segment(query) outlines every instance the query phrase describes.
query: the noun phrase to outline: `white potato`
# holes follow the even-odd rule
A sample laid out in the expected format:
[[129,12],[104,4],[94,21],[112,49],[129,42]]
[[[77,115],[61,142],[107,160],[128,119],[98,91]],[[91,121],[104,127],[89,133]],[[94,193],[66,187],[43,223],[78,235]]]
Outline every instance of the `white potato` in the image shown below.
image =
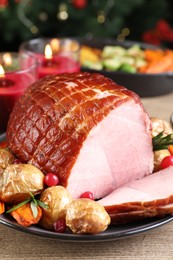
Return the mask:
[[40,201],[46,203],[44,204],[48,205],[48,208],[43,208],[43,210],[42,217],[40,221],[40,225],[44,227],[46,229],[53,230],[54,228],[54,222],[59,219],[65,219],[66,212],[67,208],[72,200],[72,198],[69,192],[62,186],[58,185],[59,186],[53,186],[46,189],[42,192],[40,197]]
[[13,163],[15,159],[15,157],[8,149],[0,148],[0,174],[3,172],[8,165]]
[[0,176],[0,200],[5,202],[8,203],[18,203],[26,199],[31,197],[30,192],[34,195],[38,194],[43,190],[44,186],[44,175],[39,169],[32,165],[28,164],[11,164],[6,167],[6,168]]
[[90,234],[94,234],[102,232],[107,229],[107,228],[110,223],[110,217],[106,211],[103,206],[92,200],[88,199],[82,199],[77,199],[71,202],[68,208],[67,207],[66,219],[66,223],[67,227],[69,227],[73,233]]

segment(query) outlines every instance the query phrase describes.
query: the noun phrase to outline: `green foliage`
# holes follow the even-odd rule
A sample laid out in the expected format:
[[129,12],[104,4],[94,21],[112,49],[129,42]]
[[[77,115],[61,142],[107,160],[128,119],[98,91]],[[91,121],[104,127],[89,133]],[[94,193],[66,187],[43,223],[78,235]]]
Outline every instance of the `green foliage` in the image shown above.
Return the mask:
[[[82,9],[78,9],[74,7],[71,0],[53,0],[49,1],[35,0],[20,0],[19,2],[15,2],[15,0],[9,0],[9,6],[0,9],[0,17],[1,49],[9,46],[16,47],[23,41],[37,37],[72,36],[104,37],[116,37],[124,27],[129,27],[131,33],[128,38],[140,40],[140,37],[143,31],[154,26],[158,19],[169,17],[169,10],[168,2],[164,0],[125,0],[121,1],[109,0],[88,0],[86,6]],[[69,17],[65,20],[60,20],[58,14],[62,6],[66,11]],[[97,18],[100,12],[105,18],[105,23],[99,23]]]

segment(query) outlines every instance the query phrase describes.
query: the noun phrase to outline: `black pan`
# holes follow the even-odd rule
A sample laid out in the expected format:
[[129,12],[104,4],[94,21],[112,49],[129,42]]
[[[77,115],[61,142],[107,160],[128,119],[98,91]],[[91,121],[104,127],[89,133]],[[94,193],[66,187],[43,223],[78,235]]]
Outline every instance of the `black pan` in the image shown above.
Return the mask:
[[[131,90],[135,92],[141,97],[150,97],[164,95],[173,91],[173,72],[156,74],[129,73],[121,72],[115,72],[103,70],[97,71],[99,70],[92,70],[84,68],[81,69],[84,71],[97,72],[101,73],[107,77],[111,78],[112,80],[116,82],[120,85],[122,85]],[[109,45],[116,46],[114,45],[122,46],[128,48],[134,45],[134,44],[138,44],[143,49],[157,49],[158,47],[153,45],[130,41],[119,42],[115,40],[107,39],[93,39],[89,40],[85,39],[79,39],[80,43],[94,48],[98,48],[102,49],[104,46]]]

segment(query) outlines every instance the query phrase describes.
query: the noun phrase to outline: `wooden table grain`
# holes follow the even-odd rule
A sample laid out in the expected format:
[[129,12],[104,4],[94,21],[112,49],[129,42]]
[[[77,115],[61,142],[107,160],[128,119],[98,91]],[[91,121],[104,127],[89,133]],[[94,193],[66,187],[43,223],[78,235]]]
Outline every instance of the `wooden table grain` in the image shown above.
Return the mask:
[[[65,259],[72,260],[81,259],[79,260],[88,259],[101,260],[122,259],[126,260],[130,259],[139,260],[164,260],[173,259],[173,221],[156,229],[127,238],[113,241],[89,243],[83,242],[64,242],[31,235],[12,229],[1,224],[0,227],[0,259],[10,260],[29,259],[33,259],[37,260],[42,259],[44,260],[49,259],[49,260],[58,259],[64,260]],[[150,116],[154,116],[169,120],[170,116],[173,111],[173,93],[163,96],[148,98],[143,98],[142,101]]]

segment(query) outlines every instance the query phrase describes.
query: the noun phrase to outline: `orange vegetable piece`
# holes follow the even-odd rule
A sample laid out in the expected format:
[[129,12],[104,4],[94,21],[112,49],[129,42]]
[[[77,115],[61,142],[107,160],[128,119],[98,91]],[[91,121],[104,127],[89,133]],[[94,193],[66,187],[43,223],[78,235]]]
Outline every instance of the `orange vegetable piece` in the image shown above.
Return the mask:
[[15,210],[11,212],[10,213],[20,225],[27,227],[33,224],[37,224],[42,216],[42,209],[38,206],[37,205],[38,213],[36,218],[35,218],[31,209],[30,202],[26,204]]
[[148,64],[144,72],[147,73],[158,73],[167,72],[171,70],[169,69],[173,67],[173,53],[171,52],[167,52],[163,57],[158,60],[156,60],[150,61],[152,62]]
[[168,148],[169,151],[172,156],[173,156],[173,145],[169,145]]
[[0,202],[0,214],[4,213],[5,211],[5,203],[4,202]]
[[146,49],[144,52],[145,58],[145,60],[149,62],[153,61],[157,61],[158,60],[164,56],[164,51],[159,49],[155,50]]
[[147,65],[143,66],[144,67],[139,68],[139,72],[144,73],[161,73],[173,71],[173,51],[171,50],[164,50],[166,51],[160,50],[150,50],[148,49],[144,51],[145,59],[147,61]]

